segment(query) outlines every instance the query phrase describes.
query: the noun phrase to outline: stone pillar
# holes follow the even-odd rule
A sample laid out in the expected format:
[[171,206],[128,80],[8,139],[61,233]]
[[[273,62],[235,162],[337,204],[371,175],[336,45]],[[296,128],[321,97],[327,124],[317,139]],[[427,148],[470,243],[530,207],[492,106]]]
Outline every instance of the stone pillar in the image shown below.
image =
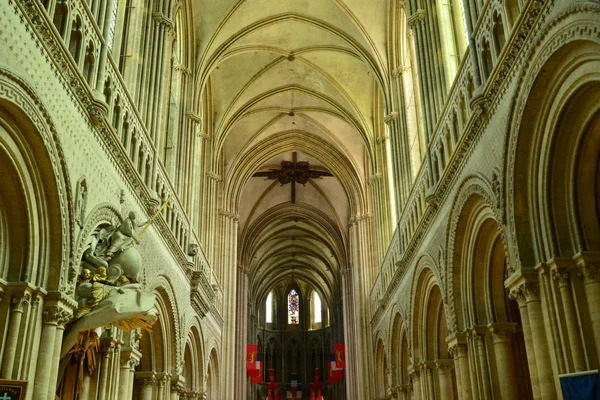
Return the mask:
[[473,398],[471,388],[470,372],[467,348],[466,338],[464,334],[460,333],[456,333],[447,340],[449,351],[452,355],[454,360],[457,380],[457,392],[459,399],[469,400]]
[[516,323],[496,323],[488,325],[489,331],[492,337],[494,348],[494,352],[497,370],[500,393],[500,398],[505,399],[516,399],[520,396],[517,387],[517,382],[514,375],[515,371],[511,337],[516,328]]
[[491,382],[486,350],[485,335],[487,332],[487,327],[481,326],[474,326],[470,333],[474,342],[476,352],[477,368],[478,368],[477,375],[480,377],[481,381],[480,389],[482,398],[487,399],[492,399],[492,391]]
[[64,325],[71,319],[73,310],[76,306],[76,302],[69,298],[64,297],[59,293],[50,293],[46,297],[43,313],[43,319],[41,335],[33,393],[33,400],[45,400],[53,398],[56,391],[57,379]]
[[518,302],[521,317],[521,321],[523,328],[523,332],[529,369],[533,394],[535,399],[538,399],[540,391],[539,386],[539,381],[537,372],[537,368],[534,349],[533,345],[533,341],[527,306],[524,295],[523,295],[518,288],[510,291],[509,297]]
[[590,254],[578,254],[575,257],[580,273],[580,275],[583,279],[590,318],[596,347],[596,351],[600,351],[600,307],[597,305],[600,304],[600,281],[599,264],[600,257],[595,254],[593,259]]
[[454,392],[452,374],[452,360],[447,360],[438,359],[436,362],[437,371],[438,375],[440,392],[439,394],[441,400],[450,400],[454,399]]
[[[237,341],[237,362],[241,365],[245,365],[246,354],[245,343],[250,343],[247,338],[248,330],[248,280],[248,271],[242,266],[237,267],[237,283],[238,289],[237,311],[236,315],[237,321],[237,330],[238,334]],[[247,389],[247,377],[244,368],[238,368],[236,375],[236,398],[242,399],[246,397]],[[266,366],[267,360],[264,360]],[[263,348],[263,355],[265,353]]]
[[118,390],[118,399],[131,399],[131,395],[133,388],[134,381],[132,379],[137,365],[139,365],[141,353],[132,347],[122,347],[120,354],[120,376]]
[[139,400],[154,400],[153,394],[154,390],[157,384],[157,378],[155,372],[149,371],[151,372],[135,372],[135,379],[138,383],[140,389]]
[[552,270],[552,277],[558,283],[561,301],[559,305],[562,305],[569,342],[569,348],[573,361],[573,366],[575,371],[584,371],[587,369],[583,350],[583,346],[581,338],[577,313],[575,308],[573,295],[570,283],[570,270],[566,268],[556,268]]
[[[536,368],[538,381],[536,394],[534,385],[534,398],[552,399],[556,399],[556,393],[552,368],[541,304],[539,293],[539,285],[536,283],[525,282],[510,291],[513,298],[521,298],[520,303],[524,301],[527,311],[527,318],[531,334],[530,339],[532,343],[532,348],[527,347],[528,357],[531,350],[535,356],[535,366],[530,366],[530,370]],[[521,319],[525,320],[523,314]]]
[[5,379],[13,379],[13,370],[18,344],[21,338],[21,322],[24,311],[29,305],[31,298],[31,293],[27,291],[18,291],[11,297],[10,318],[9,327],[5,345],[2,366],[2,371],[0,375],[0,378]]
[[[224,210],[220,210],[220,245],[221,253],[219,269],[223,278],[222,282],[224,295],[223,302],[223,315],[228,317],[227,318],[223,328],[223,336],[222,340],[223,346],[221,363],[222,365],[219,384],[221,388],[221,394],[223,399],[235,399],[235,384],[236,368],[236,354],[238,354],[237,343],[237,329],[235,316],[237,296],[237,274],[232,273],[237,265],[237,236],[239,217],[237,214]],[[246,329],[246,327],[240,327],[240,329]]]
[[180,400],[185,399],[185,379],[182,375],[172,376],[170,383],[171,384],[170,389],[170,393],[169,400]]
[[410,366],[411,370],[409,370],[409,374],[411,381],[413,393],[413,399],[416,400],[424,400],[421,382],[420,372],[419,371],[414,369],[414,366]]
[[111,370],[110,367],[113,355],[115,348],[115,344],[112,338],[102,338],[102,351],[101,353],[102,357],[101,368],[99,377],[100,379],[99,383],[98,400],[104,400],[109,398],[109,390]]

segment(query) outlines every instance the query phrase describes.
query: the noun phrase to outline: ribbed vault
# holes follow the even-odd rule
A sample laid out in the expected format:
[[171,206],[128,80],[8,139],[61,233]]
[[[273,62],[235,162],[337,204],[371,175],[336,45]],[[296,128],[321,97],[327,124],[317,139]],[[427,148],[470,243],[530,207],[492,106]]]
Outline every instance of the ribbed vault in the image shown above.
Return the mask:
[[[292,283],[318,291],[332,310],[338,306],[341,295],[341,271],[350,266],[350,222],[373,214],[373,194],[369,182],[374,173],[377,152],[380,148],[389,74],[386,47],[387,1],[365,2],[361,0],[221,0],[199,0],[194,8],[198,37],[202,37],[197,64],[198,99],[202,99],[206,122],[204,132],[217,156],[211,163],[216,176],[222,177],[221,207],[227,215],[237,216],[237,262],[248,274],[248,300],[257,310],[274,287],[287,287]],[[274,179],[265,179],[265,174],[282,168],[282,161],[308,163],[311,171],[324,172],[325,176],[293,185]]]

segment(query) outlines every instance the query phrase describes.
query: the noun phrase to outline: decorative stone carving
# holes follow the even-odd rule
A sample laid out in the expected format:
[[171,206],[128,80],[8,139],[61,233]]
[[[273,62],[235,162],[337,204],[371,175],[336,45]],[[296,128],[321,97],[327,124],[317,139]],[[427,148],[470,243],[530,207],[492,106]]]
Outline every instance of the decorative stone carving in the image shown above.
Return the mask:
[[198,244],[194,243],[190,243],[188,246],[187,252],[190,257],[194,257],[198,255],[199,253],[199,248]]
[[86,179],[82,176],[77,183],[76,193],[75,216],[75,221],[82,229],[84,225],[86,208],[88,195],[88,190],[87,183]]

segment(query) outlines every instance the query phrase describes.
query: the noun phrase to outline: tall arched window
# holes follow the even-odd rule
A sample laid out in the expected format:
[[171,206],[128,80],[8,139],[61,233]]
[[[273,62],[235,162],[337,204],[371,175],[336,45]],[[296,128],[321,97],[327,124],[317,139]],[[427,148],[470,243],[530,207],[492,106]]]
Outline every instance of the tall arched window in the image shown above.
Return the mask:
[[293,288],[288,295],[288,324],[294,325],[299,324],[299,301],[300,299],[298,294]]
[[273,294],[274,293],[270,292],[266,300],[266,323],[272,323],[273,321]]
[[319,294],[315,291],[313,294],[313,316],[314,314],[313,321],[315,323],[320,323],[322,322],[321,301]]

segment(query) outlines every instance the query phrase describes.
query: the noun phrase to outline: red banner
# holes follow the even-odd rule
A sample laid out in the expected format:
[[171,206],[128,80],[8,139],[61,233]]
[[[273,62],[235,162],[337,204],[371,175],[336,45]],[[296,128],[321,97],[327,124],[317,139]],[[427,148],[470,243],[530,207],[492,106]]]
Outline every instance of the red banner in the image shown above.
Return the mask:
[[337,368],[346,368],[345,355],[345,348],[344,344],[334,344],[334,350],[335,360]]
[[253,383],[262,383],[263,381],[263,365],[261,361],[258,362],[260,366],[258,370],[251,371],[247,372],[250,377],[250,382]]
[[247,347],[247,360],[246,367],[247,371],[255,371],[259,369],[259,364],[257,363],[258,355],[258,345],[256,344],[248,344]]
[[329,362],[328,365],[328,382],[331,383],[335,383],[340,381],[343,377],[343,369],[340,369],[335,366],[335,362]]

